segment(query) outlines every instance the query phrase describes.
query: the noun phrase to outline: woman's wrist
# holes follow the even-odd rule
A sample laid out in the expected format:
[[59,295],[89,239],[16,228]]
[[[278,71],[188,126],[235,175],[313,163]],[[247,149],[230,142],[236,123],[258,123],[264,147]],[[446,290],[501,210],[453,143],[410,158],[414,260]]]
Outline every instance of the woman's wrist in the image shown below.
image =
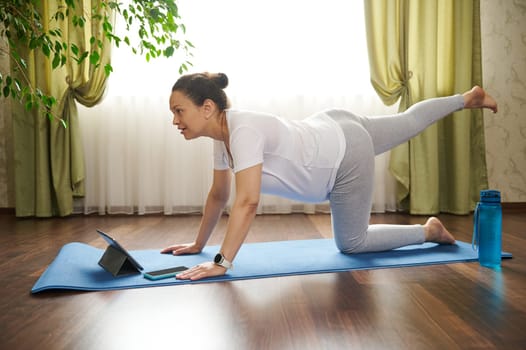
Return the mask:
[[200,250],[200,251],[204,248],[205,244],[206,243],[202,243],[197,240],[194,242],[194,246]]

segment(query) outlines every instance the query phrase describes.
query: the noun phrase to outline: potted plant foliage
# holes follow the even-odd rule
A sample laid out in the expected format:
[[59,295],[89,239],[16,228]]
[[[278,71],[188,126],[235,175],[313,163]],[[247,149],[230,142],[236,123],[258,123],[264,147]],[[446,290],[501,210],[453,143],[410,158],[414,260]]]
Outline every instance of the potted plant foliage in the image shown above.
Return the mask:
[[[103,62],[101,53],[109,45],[127,45],[133,53],[143,55],[147,61],[161,56],[172,57],[177,52],[182,52],[184,58],[179,63],[179,73],[186,71],[191,64],[188,60],[191,56],[192,43],[184,38],[185,29],[175,0],[130,0],[125,4],[119,1],[105,0],[92,1],[76,0],[0,0],[0,40],[6,41],[7,45],[0,46],[0,55],[9,56],[11,71],[0,72],[0,98],[12,98],[24,105],[26,110],[35,109],[48,118],[57,118],[53,113],[53,107],[57,102],[58,97],[34,83],[28,75],[28,66],[27,57],[37,53],[47,59],[53,70],[60,69],[70,62],[80,65],[87,62],[94,67],[102,66],[107,77],[114,70],[110,62]],[[89,25],[91,30],[98,33],[89,37],[89,44],[75,42],[63,29],[64,27],[81,29]],[[127,30],[118,32],[114,24],[117,17]],[[64,127],[68,124],[58,116]],[[50,16],[49,9],[51,5],[54,9]],[[43,15],[43,8],[47,10],[47,15]]]

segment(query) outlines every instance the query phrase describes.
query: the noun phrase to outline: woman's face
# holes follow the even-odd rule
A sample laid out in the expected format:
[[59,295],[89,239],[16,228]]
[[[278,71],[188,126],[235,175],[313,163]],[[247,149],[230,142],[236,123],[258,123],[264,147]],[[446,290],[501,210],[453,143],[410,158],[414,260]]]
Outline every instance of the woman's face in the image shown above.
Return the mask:
[[173,125],[177,127],[185,138],[187,140],[193,139],[204,135],[203,132],[208,120],[206,108],[205,110],[204,106],[198,106],[182,92],[176,90],[171,94],[169,102],[170,109],[173,114]]

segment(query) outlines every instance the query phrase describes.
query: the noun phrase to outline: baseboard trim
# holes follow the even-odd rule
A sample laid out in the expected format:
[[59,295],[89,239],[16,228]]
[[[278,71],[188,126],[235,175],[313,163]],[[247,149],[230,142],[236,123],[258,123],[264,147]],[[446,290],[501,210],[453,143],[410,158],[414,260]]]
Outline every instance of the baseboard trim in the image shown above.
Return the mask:
[[16,213],[16,212],[15,208],[0,208],[0,215],[15,215]]
[[505,211],[520,212],[525,212],[526,214],[526,202],[503,202],[502,205],[503,210]]
[[[502,206],[503,211],[512,212],[522,212],[526,213],[526,202],[504,202],[503,201]],[[15,208],[0,208],[0,215],[16,215],[16,211]],[[119,214],[106,214],[109,216],[116,216]],[[80,216],[83,214],[73,214],[76,215]],[[122,215],[125,216],[134,216],[132,215]],[[89,214],[92,215],[94,214]],[[163,214],[158,214],[161,215]]]

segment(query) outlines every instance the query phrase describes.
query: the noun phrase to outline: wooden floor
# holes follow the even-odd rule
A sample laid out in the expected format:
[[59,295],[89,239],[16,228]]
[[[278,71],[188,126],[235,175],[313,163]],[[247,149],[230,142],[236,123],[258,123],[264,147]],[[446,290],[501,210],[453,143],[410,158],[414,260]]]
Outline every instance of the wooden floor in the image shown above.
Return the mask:
[[[170,243],[192,240],[199,221],[199,216],[94,216],[59,219],[18,219],[6,214],[0,214],[1,273],[0,308],[0,349],[314,349],[526,349],[526,213],[516,210],[505,213],[503,227],[503,249],[512,253],[515,258],[503,261],[502,271],[489,270],[472,263],[334,273],[241,281],[102,292],[46,292],[31,296],[30,289],[64,244],[77,240],[103,249],[106,245],[95,233],[96,227],[108,231],[130,250],[160,248]],[[248,242],[331,237],[329,215],[298,215],[258,216],[250,231]],[[441,219],[460,240],[471,241],[472,216],[440,215]],[[424,223],[425,217],[395,214],[372,215],[371,223]],[[219,244],[225,229],[225,218],[209,243]]]

